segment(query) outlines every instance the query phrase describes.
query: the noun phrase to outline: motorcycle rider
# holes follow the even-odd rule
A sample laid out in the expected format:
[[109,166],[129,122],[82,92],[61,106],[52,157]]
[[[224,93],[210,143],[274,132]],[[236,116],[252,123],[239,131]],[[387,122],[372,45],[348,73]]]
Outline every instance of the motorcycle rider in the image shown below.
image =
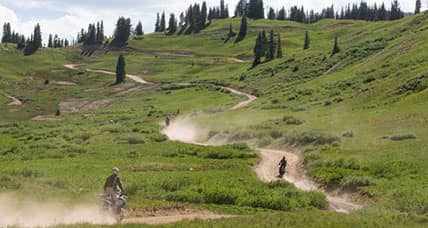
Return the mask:
[[279,163],[279,172],[280,174],[279,176],[281,179],[286,170],[287,166],[287,161],[285,156],[284,156]]
[[170,117],[169,116],[170,115],[166,116],[165,123],[165,124],[167,128],[170,124]]
[[124,190],[122,184],[118,175],[119,175],[119,169],[116,167],[115,166],[112,170],[112,175],[109,176],[106,180],[104,186],[104,193],[106,197],[110,197],[113,199],[115,199],[117,195],[119,195],[122,193],[124,193]]

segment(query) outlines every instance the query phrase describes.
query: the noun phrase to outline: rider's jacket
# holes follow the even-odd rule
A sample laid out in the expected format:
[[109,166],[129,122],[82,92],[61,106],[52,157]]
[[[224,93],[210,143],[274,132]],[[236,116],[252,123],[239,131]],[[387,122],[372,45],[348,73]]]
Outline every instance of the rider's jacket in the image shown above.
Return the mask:
[[120,179],[117,175],[113,174],[107,178],[104,186],[104,190],[105,192],[107,188],[113,188],[115,190],[121,190],[119,191],[124,192]]

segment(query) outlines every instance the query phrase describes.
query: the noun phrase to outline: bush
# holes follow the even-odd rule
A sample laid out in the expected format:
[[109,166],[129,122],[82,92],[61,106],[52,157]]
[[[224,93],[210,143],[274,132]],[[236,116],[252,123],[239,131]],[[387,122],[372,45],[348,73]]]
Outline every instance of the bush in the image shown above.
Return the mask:
[[130,135],[127,139],[127,142],[130,144],[144,144],[145,142],[145,141],[142,137],[135,135],[131,136]]
[[304,123],[304,121],[303,121],[291,116],[287,116],[283,117],[283,120],[286,124],[291,125],[300,125]]
[[403,135],[398,135],[389,137],[390,140],[395,141],[401,141],[405,140],[416,139],[416,136],[413,134],[407,134]]

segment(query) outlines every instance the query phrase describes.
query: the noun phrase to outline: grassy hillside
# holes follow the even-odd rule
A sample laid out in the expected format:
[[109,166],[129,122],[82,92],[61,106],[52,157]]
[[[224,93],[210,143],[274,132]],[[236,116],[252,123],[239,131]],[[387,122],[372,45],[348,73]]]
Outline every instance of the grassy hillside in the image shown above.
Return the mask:
[[[0,46],[0,166],[4,168],[0,176],[0,192],[11,192],[43,199],[48,195],[67,201],[93,199],[112,166],[120,166],[130,197],[130,207],[135,210],[181,206],[196,208],[206,208],[223,213],[240,214],[237,218],[206,222],[184,222],[177,225],[184,227],[217,226],[230,227],[265,226],[316,227],[416,227],[426,225],[428,214],[428,155],[427,151],[428,129],[428,43],[428,13],[389,22],[377,22],[324,20],[309,25],[292,22],[262,20],[250,21],[249,32],[245,40],[237,44],[223,41],[230,23],[238,31],[240,19],[217,20],[200,34],[188,36],[147,35],[141,40],[131,40],[129,51],[124,51],[128,72],[163,85],[140,85],[131,81],[119,86],[112,86],[113,76],[63,69],[63,63],[82,63],[81,68],[114,70],[118,52],[98,53],[91,58],[79,56],[78,49],[45,49],[31,57],[24,57],[11,46]],[[239,142],[254,146],[281,148],[292,145],[302,152],[309,175],[327,188],[339,188],[353,194],[356,201],[367,206],[360,211],[345,216],[323,210],[326,206],[324,195],[314,192],[305,193],[286,183],[264,184],[257,180],[252,168],[257,161],[255,152]],[[167,141],[159,132],[164,116],[179,109],[183,115],[203,111],[193,119],[199,127],[210,131],[206,137],[221,136],[235,145],[219,147],[201,147]],[[271,29],[281,34],[285,56],[250,70],[253,45],[258,31]],[[214,84],[228,85],[257,95],[259,99],[248,108],[230,112],[218,112],[232,106],[240,99],[218,88]],[[334,36],[339,36],[340,54],[330,56]],[[310,32],[311,49],[302,50],[305,30]],[[24,102],[22,106],[9,106],[10,99],[3,95],[15,96]],[[173,82],[195,82],[194,86],[173,86]],[[59,117],[53,116],[57,109],[66,110]],[[71,82],[76,84],[67,86],[54,82]],[[42,117],[42,121],[33,121],[33,117]]]

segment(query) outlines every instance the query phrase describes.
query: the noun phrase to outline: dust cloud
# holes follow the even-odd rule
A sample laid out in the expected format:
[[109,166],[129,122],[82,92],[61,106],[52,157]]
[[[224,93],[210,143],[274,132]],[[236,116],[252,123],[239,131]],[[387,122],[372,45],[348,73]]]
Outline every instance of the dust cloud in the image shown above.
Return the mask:
[[58,225],[85,224],[107,225],[111,225],[115,224],[115,219],[102,211],[96,204],[79,204],[68,206],[60,203],[39,201],[28,199],[22,199],[17,197],[13,194],[0,194],[0,227],[9,227],[9,226],[30,228],[37,227],[46,227]]
[[205,133],[200,129],[193,123],[192,122],[190,117],[180,117],[171,121],[170,125],[164,128],[163,130],[163,134],[165,134],[170,140],[177,141],[185,142],[186,143],[197,144],[198,139],[201,139],[201,137]]

